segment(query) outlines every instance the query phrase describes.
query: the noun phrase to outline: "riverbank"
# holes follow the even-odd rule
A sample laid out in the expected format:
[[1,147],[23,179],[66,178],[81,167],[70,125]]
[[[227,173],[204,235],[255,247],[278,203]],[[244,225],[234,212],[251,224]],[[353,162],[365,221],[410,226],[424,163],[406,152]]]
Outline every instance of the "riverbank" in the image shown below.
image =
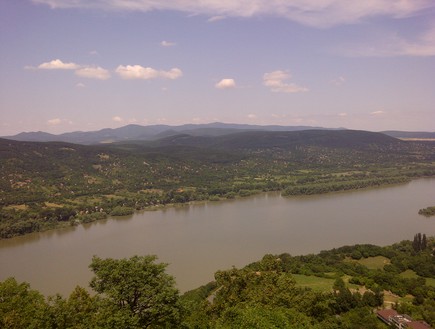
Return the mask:
[[[41,232],[85,224],[112,217],[131,215],[138,211],[155,211],[175,207],[183,207],[187,205],[202,204],[206,202],[219,202],[229,200],[238,200],[265,192],[278,192],[285,197],[309,195],[317,195],[358,190],[370,188],[376,188],[408,183],[414,179],[424,178],[428,176],[414,177],[396,177],[360,179],[350,179],[344,175],[330,175],[318,182],[294,182],[289,186],[278,189],[249,190],[243,189],[236,193],[230,192],[219,195],[207,195],[201,194],[198,200],[194,199],[196,194],[192,193],[190,198],[184,199],[180,202],[173,202],[176,198],[164,198],[164,192],[160,190],[149,193],[124,193],[107,196],[93,196],[91,204],[83,205],[81,199],[64,200],[66,204],[45,202],[39,212],[43,213],[54,209],[60,219],[50,218],[39,223],[32,219],[35,215],[27,205],[14,205],[5,207],[21,217],[26,216],[26,210],[30,218],[24,227],[22,222],[15,224],[11,222],[8,226],[3,224],[0,228],[0,240],[36,232]],[[81,205],[75,209],[74,205]]]

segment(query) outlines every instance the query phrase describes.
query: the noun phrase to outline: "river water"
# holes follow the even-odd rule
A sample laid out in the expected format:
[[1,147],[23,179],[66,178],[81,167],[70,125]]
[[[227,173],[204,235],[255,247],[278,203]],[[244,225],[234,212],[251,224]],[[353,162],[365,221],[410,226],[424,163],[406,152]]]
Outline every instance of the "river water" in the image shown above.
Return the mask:
[[169,263],[168,272],[175,276],[178,288],[183,292],[211,281],[216,270],[243,266],[262,257],[266,253],[276,254],[286,252],[295,255],[311,253],[344,245],[363,243],[386,245],[405,239],[412,239],[417,232],[435,236],[435,218],[426,218],[417,214],[418,210],[425,207],[435,205],[435,179],[420,179],[404,185],[316,196],[284,198],[278,193],[270,193],[242,199],[176,207],[155,211],[144,211],[127,217],[105,220],[81,226],[39,233],[0,241],[0,281],[12,275],[19,281],[29,282],[32,287],[47,295],[58,293],[67,296],[77,284],[87,288],[92,274],[88,269],[92,256],[119,258],[137,255],[156,254],[162,262]]

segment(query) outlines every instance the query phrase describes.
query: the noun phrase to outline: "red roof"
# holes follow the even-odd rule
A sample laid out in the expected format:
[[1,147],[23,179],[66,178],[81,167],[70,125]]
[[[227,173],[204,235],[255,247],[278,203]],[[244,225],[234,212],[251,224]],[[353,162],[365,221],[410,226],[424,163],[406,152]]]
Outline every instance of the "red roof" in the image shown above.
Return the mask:
[[398,312],[396,310],[390,309],[385,309],[377,311],[377,315],[380,317],[381,317],[386,320],[389,320],[390,317],[398,315]]
[[431,329],[431,328],[427,323],[420,321],[412,321],[408,323],[407,324],[408,328],[415,329]]

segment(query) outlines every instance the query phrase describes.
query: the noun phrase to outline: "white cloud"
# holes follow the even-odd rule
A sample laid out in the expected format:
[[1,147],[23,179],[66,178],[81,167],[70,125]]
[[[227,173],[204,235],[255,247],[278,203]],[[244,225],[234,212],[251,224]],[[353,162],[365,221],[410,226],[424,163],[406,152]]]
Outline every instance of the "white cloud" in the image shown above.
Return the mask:
[[159,124],[166,124],[168,123],[168,119],[164,117],[160,117],[162,118],[157,118],[155,121]]
[[224,20],[226,17],[222,15],[216,15],[218,16],[213,16],[208,19],[207,21],[210,22],[216,22],[222,20]]
[[73,63],[65,63],[60,60],[60,59],[56,59],[49,62],[46,62],[41,64],[36,68],[41,69],[54,69],[73,70],[77,69],[81,66],[80,65]]
[[61,59],[56,59],[49,62],[42,63],[36,67],[29,66],[25,66],[25,69],[30,69],[53,70],[74,70],[76,75],[81,77],[105,80],[110,78],[110,74],[108,70],[105,69],[98,66],[81,65],[74,63],[64,63]]
[[[174,80],[180,78],[183,74],[179,68],[173,68],[168,71],[160,70],[161,71],[148,67],[143,67],[139,65],[119,65],[115,71],[122,79],[153,79],[158,78]],[[81,65],[74,63],[63,63],[61,60],[57,59],[49,62],[43,63],[37,67],[27,66],[23,67],[26,69],[55,69],[74,70],[76,75],[81,77],[94,79],[105,80],[109,79],[111,76],[110,71],[99,66]],[[82,85],[76,85],[80,87]]]
[[247,115],[248,119],[255,120],[253,119],[257,119],[257,115],[255,114],[251,114],[253,113]]
[[287,115],[285,114],[280,114],[272,113],[271,116],[276,119],[282,119],[287,117]]
[[386,112],[382,110],[377,110],[379,111],[374,111],[370,113],[371,115],[375,116],[385,114]]
[[323,28],[337,25],[358,23],[373,17],[382,16],[396,18],[402,18],[417,14],[435,7],[435,3],[431,0],[382,0],[360,1],[338,0],[271,0],[267,1],[261,0],[229,0],[225,1],[219,0],[167,0],[163,1],[147,0],[131,0],[127,1],[117,0],[31,0],[35,3],[48,5],[52,8],[83,8],[122,11],[139,11],[146,12],[156,10],[170,10],[179,11],[191,14],[199,14],[214,17],[247,17],[268,15],[282,17],[305,25]]
[[339,77],[330,81],[330,83],[335,85],[338,86],[343,84],[343,82],[344,84],[346,80],[343,76],[339,76]]
[[75,86],[78,88],[84,88],[87,86],[85,84],[81,83],[77,83]]
[[53,118],[55,119],[51,119],[47,121],[47,124],[50,125],[58,125],[62,123],[62,120],[59,118]]
[[165,41],[163,41],[159,44],[164,47],[171,47],[176,45],[176,43],[167,41],[163,40]]
[[172,79],[176,79],[182,76],[182,72],[179,68],[174,68],[168,71],[159,71],[150,67],[144,67],[140,65],[119,65],[115,72],[123,79],[144,79],[144,80],[160,78]]
[[176,68],[173,68],[169,71],[159,71],[159,77],[174,80],[182,76],[182,72],[180,69]]
[[290,75],[288,72],[277,70],[272,72],[264,74],[263,79],[263,84],[268,87],[270,87],[271,91],[276,92],[292,93],[305,92],[309,90],[305,87],[301,87],[293,83],[284,82],[292,77]]
[[83,67],[75,71],[76,75],[81,77],[88,78],[103,80],[106,80],[110,78],[110,74],[109,71],[103,68],[99,67],[92,67],[88,66],[90,67]]
[[119,65],[115,72],[119,74],[121,78],[126,79],[150,79],[157,78],[158,76],[158,71],[152,68],[148,67],[143,67],[139,65],[126,65],[128,66]]
[[337,115],[340,117],[344,117],[348,116],[348,114],[344,112],[342,112]]
[[226,78],[219,81],[219,82],[215,84],[215,87],[219,89],[226,89],[235,88],[236,86],[235,80],[230,78]]
[[118,116],[114,116],[113,118],[112,116],[112,121],[117,122],[123,122],[123,119],[122,118]]

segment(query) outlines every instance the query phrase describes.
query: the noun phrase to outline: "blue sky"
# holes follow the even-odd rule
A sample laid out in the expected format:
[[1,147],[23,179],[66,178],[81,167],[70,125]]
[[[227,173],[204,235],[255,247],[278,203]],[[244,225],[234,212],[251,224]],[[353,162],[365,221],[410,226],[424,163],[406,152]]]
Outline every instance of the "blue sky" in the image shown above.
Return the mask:
[[0,1],[0,135],[9,135],[24,131],[42,131],[57,133],[81,130],[86,131],[121,126],[131,123],[144,125],[222,122],[237,123],[323,126],[376,131],[391,130],[435,131],[435,2],[431,0],[384,0],[362,1],[336,0],[201,0],[17,0]]

